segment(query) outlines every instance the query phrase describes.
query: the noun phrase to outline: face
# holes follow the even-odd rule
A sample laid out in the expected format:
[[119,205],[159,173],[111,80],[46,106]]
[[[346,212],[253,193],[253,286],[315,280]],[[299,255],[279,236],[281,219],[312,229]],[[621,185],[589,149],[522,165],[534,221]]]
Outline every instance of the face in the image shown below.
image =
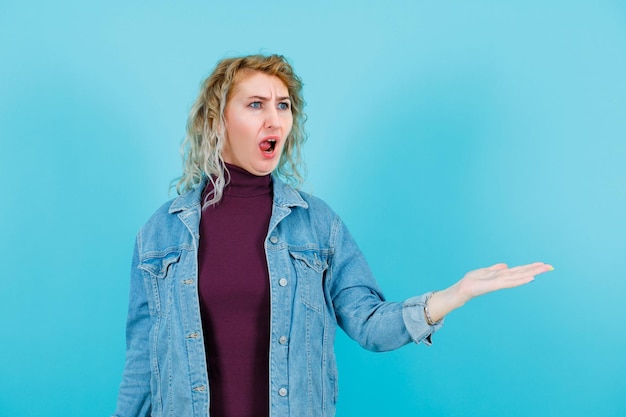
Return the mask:
[[225,142],[222,152],[222,156],[225,162],[239,167],[253,174],[260,176],[269,174],[275,169],[279,161],[287,137],[291,131],[293,120],[287,86],[277,77],[260,72],[255,72],[245,76],[235,83],[224,112],[225,124]]

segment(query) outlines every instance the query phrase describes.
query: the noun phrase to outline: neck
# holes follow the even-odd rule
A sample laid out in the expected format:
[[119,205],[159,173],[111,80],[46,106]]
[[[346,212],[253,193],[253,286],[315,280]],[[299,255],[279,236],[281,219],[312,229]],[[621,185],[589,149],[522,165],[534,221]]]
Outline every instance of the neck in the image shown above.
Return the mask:
[[234,165],[226,164],[228,183],[224,189],[224,195],[227,196],[245,197],[261,195],[271,192],[271,175],[258,176],[250,173],[244,169]]

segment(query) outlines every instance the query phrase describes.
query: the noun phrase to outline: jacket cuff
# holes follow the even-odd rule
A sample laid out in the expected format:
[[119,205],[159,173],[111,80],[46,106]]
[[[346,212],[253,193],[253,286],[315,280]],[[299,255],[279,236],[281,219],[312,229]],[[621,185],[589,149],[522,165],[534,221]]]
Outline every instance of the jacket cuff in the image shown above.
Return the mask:
[[432,335],[443,326],[444,319],[432,325],[428,324],[425,317],[424,310],[426,300],[429,293],[407,299],[403,304],[403,308],[402,313],[405,326],[413,341],[418,344],[422,342],[428,346],[432,345]]

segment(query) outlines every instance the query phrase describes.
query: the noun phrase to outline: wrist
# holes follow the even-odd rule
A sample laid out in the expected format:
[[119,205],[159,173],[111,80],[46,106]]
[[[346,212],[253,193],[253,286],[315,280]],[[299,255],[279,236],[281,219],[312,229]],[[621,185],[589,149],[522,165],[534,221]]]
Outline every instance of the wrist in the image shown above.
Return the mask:
[[461,287],[458,282],[453,285],[449,287],[442,291],[445,295],[452,309],[455,309],[461,307],[469,301],[472,297],[466,294]]
[[457,283],[457,284],[452,285],[444,290],[438,291],[436,294],[439,302],[445,305],[447,310],[451,311],[461,307],[471,299],[465,295],[462,290]]
[[427,322],[429,324],[437,323],[452,311],[462,306],[467,300],[459,290],[457,286],[454,285],[443,290],[434,292],[429,294],[425,303],[424,311],[424,315]]
[[436,324],[441,321],[442,318],[437,320],[433,319],[433,318],[430,312],[429,305],[430,300],[435,293],[434,291],[427,295],[424,304],[424,314],[426,321],[428,325],[432,326]]

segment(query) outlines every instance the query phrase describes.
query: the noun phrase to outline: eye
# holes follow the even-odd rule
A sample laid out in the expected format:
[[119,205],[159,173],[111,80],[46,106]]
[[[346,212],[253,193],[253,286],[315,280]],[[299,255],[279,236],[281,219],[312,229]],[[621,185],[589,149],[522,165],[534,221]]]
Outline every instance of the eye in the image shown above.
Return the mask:
[[261,102],[259,101],[255,101],[251,103],[250,102],[249,107],[256,109],[260,109],[262,106]]
[[278,108],[281,110],[289,110],[290,108],[290,103],[288,102],[282,102],[278,103]]

